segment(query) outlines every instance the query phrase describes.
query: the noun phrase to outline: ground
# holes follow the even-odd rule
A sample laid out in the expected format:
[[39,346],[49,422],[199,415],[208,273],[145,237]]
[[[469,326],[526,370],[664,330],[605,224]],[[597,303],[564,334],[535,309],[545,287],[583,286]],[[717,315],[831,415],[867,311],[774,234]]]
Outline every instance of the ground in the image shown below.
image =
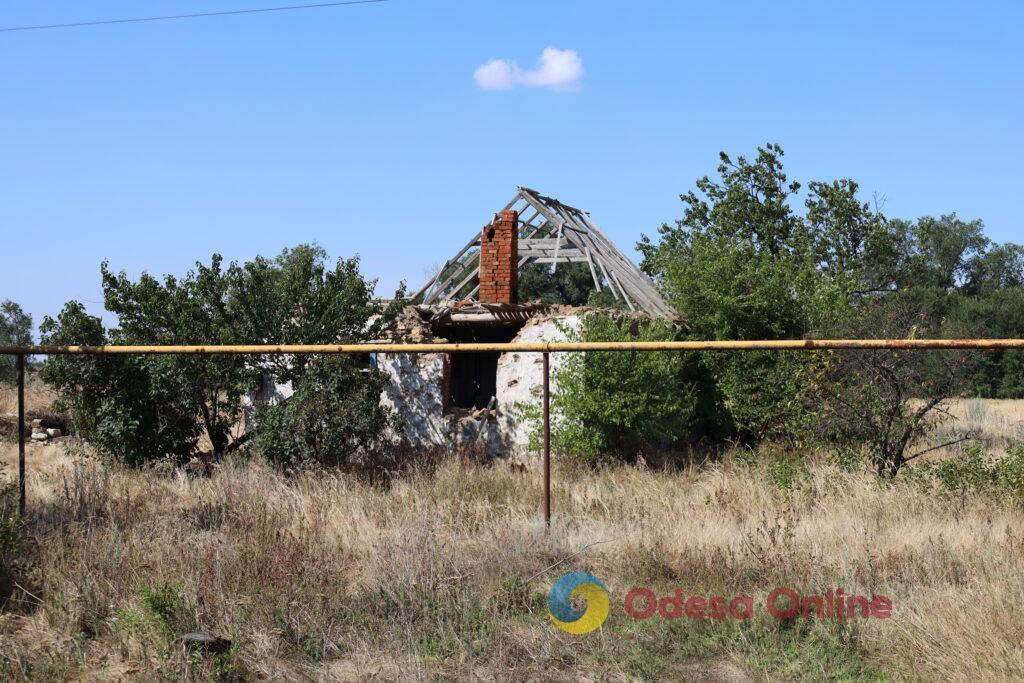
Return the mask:
[[[189,478],[173,470],[127,471],[109,469],[73,447],[31,445],[28,525],[13,572],[20,607],[0,615],[0,666],[4,678],[101,680],[161,678],[311,680],[449,678],[579,680],[1024,679],[1024,582],[1018,570],[1024,553],[1024,516],[1018,499],[949,494],[908,476],[882,484],[868,470],[842,468],[823,453],[796,459],[735,452],[719,462],[666,473],[621,466],[592,470],[554,461],[554,525],[544,532],[540,468],[505,463],[483,466],[453,458],[383,486],[325,473],[288,479],[258,462],[233,461],[208,478]],[[775,619],[763,609],[769,591],[781,585],[806,594],[842,587],[847,594],[886,595],[893,601],[890,619]],[[589,571],[611,592],[611,613],[599,631],[575,637],[552,626],[545,597],[555,578],[570,570]],[[649,587],[659,595],[750,595],[756,611],[750,620],[634,619],[624,611],[624,596],[635,587]],[[1018,438],[1024,407],[1017,402],[960,402],[952,412],[982,428],[992,449],[1004,449]],[[225,655],[185,655],[175,639],[194,630],[232,639]],[[7,478],[13,474],[17,448],[9,442],[0,444]]]

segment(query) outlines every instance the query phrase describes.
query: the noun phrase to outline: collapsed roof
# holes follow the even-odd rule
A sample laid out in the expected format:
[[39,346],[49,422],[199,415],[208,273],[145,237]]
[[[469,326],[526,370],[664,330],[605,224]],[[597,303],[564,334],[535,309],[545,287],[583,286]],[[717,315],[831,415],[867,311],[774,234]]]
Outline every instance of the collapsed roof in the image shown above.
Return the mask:
[[[519,216],[518,247],[518,270],[533,264],[551,264],[553,270],[559,263],[587,263],[597,291],[609,290],[616,300],[623,301],[630,310],[645,312],[653,316],[674,318],[678,315],[664,300],[649,277],[645,274],[610,241],[586,212],[543,195],[529,188],[520,187],[503,210],[516,210]],[[413,298],[428,306],[452,300],[476,298],[479,290],[479,255],[481,237],[478,231],[472,239],[414,294]]]

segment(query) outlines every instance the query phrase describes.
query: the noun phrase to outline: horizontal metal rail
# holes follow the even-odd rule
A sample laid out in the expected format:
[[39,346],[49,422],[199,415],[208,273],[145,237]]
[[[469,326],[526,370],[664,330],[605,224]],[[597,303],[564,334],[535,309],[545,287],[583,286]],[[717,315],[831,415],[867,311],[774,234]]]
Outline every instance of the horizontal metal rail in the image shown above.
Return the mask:
[[802,340],[740,340],[617,342],[533,342],[487,343],[382,343],[307,345],[298,344],[272,345],[168,345],[46,346],[0,347],[0,354],[25,355],[52,355],[75,354],[91,355],[114,354],[344,354],[348,353],[529,352],[630,351],[732,351],[787,350],[802,351],[840,349],[981,349],[985,350],[1024,349],[1024,339],[806,339]]
[[940,349],[1024,349],[1024,339],[805,339],[793,340],[601,342],[468,343],[375,343],[319,345],[196,345],[10,346],[0,347],[0,355],[11,354],[17,356],[18,378],[19,495],[19,511],[24,516],[26,503],[25,424],[24,392],[25,378],[25,357],[35,355],[189,354],[317,354],[402,353],[538,352],[543,354],[544,490],[543,495],[545,523],[550,526],[551,512],[550,430],[549,403],[549,352],[620,351],[756,351],[760,350],[803,351],[838,349],[915,350]]

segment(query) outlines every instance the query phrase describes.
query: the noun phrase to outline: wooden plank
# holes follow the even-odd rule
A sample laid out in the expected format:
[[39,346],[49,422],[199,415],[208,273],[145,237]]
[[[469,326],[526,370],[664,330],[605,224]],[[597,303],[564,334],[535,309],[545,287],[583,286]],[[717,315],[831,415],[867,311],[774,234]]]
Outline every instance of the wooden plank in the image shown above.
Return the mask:
[[562,254],[567,258],[571,258],[575,260],[585,260],[585,255],[578,249],[564,249],[560,252],[548,249],[535,249],[519,250],[519,257],[530,256],[540,258],[558,259]]
[[[649,295],[653,303],[659,310],[664,315],[671,317],[677,314],[668,304],[661,295],[653,281],[632,261],[619,251],[615,249],[620,259],[625,262],[625,266],[637,276],[643,284],[644,292]],[[591,228],[592,232],[611,245],[611,242],[589,215],[584,214],[583,219],[586,225]]]
[[627,258],[599,232],[589,232],[588,236],[600,249],[603,257],[610,259],[607,268],[615,273],[616,283],[624,292],[629,291],[630,297],[634,299],[646,310],[655,315],[665,315],[669,313],[663,301],[654,289],[643,281],[638,281],[634,274],[635,265]]
[[612,293],[616,300],[622,298],[618,292],[617,292],[615,284],[609,275],[602,258],[598,257],[597,263]]
[[623,287],[616,274],[613,271],[613,277],[615,277],[616,283],[623,292],[624,298],[631,311],[636,311],[635,307],[628,296],[627,296],[624,288]]
[[595,287],[598,292],[602,292],[602,287],[596,271],[589,247],[585,249],[586,261],[588,264],[594,283]]
[[425,293],[430,286],[432,285],[448,266],[455,262],[464,255],[466,251],[476,244],[479,240],[479,234],[473,238],[453,257],[447,260],[430,281],[414,294],[412,298],[414,299],[418,296]]
[[539,257],[534,259],[534,263],[585,263],[587,259],[583,256],[575,257],[569,257],[561,256],[557,258],[549,257]]

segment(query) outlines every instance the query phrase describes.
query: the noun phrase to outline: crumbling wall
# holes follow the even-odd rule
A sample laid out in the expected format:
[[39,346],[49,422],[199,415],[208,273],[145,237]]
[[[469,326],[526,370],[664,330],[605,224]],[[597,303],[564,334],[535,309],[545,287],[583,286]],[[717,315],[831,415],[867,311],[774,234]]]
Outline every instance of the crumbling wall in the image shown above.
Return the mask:
[[[543,359],[540,353],[531,352],[527,353],[512,352],[503,354],[499,360],[497,372],[497,392],[500,428],[510,446],[510,455],[524,456],[530,453],[531,434],[540,424],[523,418],[522,406],[533,406],[538,415],[542,405],[543,385]],[[567,341],[567,331],[580,330],[581,320],[578,314],[571,313],[551,316],[538,316],[526,323],[512,342],[554,342]],[[552,395],[556,390],[557,372],[568,356],[564,353],[551,353],[549,357],[549,387]]]
[[394,436],[405,439],[414,448],[472,449],[492,457],[503,454],[510,448],[507,439],[500,429],[496,411],[482,410],[468,413],[464,411],[446,413],[447,371],[446,354],[378,354],[378,368],[392,377],[381,398],[381,402],[395,411],[402,422],[402,433]]
[[[383,354],[378,354],[378,367],[392,378],[381,398],[382,403],[393,409],[403,421],[403,435],[411,446],[421,448],[471,448],[491,456],[526,455],[529,451],[530,437],[537,424],[523,419],[523,406],[533,406],[539,413],[542,393],[542,356],[538,353],[505,353],[499,358],[497,370],[496,410],[445,412],[449,378],[446,354]],[[566,340],[566,330],[579,329],[580,320],[576,312],[552,315],[538,315],[526,322],[513,341],[518,342],[557,341]],[[396,332],[397,340],[415,339],[424,342],[442,342],[446,340],[433,337],[411,317],[404,317]],[[555,375],[565,358],[565,354],[551,354],[551,390],[555,391]],[[415,332],[409,335],[410,323]]]
[[448,429],[444,419],[445,354],[377,354],[378,369],[389,375],[391,379],[381,398],[381,403],[395,411],[403,423],[404,436],[413,445],[427,447],[447,445],[449,440]]

